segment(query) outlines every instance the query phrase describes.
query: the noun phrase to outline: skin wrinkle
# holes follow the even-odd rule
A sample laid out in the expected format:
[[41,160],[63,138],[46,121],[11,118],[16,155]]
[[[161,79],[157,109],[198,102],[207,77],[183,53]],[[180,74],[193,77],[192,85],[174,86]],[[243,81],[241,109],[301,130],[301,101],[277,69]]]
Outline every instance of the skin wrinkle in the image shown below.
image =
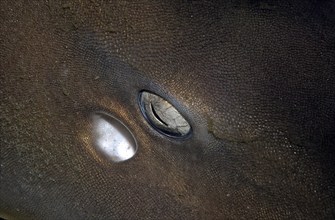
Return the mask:
[[[300,1],[153,1],[38,1],[0,1],[0,150],[0,216],[9,219],[333,219],[335,207],[334,151],[335,49],[334,2]],[[123,163],[113,163],[94,154],[90,144],[91,132],[90,115],[97,111],[103,111],[122,121],[134,135],[138,144],[138,151],[134,158]],[[143,90],[150,91],[169,101],[192,126],[192,135],[184,141],[165,137],[150,126],[142,115],[138,103],[138,93]]]

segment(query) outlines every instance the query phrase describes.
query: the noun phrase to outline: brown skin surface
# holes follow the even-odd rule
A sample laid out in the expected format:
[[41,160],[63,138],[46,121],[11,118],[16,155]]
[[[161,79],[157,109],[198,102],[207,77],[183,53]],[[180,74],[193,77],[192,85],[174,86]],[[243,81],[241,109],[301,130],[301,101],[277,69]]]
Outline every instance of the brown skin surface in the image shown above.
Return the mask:
[[[9,219],[333,219],[335,214],[335,179],[333,170],[335,158],[335,31],[334,2],[276,2],[241,1],[226,3],[182,1],[108,2],[78,1],[47,1],[43,2],[1,1],[0,6],[0,150],[0,216]],[[108,162],[92,152],[90,115],[96,111],[104,111],[121,120],[133,133],[138,143],[138,151],[135,157],[123,163]],[[138,106],[138,93],[143,89],[154,92],[172,103],[192,126],[193,132],[191,138],[180,140],[166,137],[152,128],[143,117]]]

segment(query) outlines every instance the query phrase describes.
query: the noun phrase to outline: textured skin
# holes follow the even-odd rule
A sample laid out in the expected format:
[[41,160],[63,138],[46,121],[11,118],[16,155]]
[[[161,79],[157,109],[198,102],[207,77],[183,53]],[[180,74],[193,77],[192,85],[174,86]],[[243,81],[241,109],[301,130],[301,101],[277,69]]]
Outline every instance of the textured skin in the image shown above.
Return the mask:
[[[9,219],[319,219],[335,219],[335,137],[335,1],[275,1],[271,2],[245,1],[229,1],[219,3],[206,1],[113,1],[109,3],[102,1],[4,1],[0,1],[0,145],[1,149],[0,198],[0,216]],[[95,111],[105,111],[121,120],[133,133],[138,143],[138,151],[135,157],[124,163],[112,163],[101,159],[91,152],[89,115]],[[137,103],[138,93],[144,88],[165,98],[179,110],[192,126],[194,134],[186,140],[175,140],[162,135],[150,127],[141,114]]]

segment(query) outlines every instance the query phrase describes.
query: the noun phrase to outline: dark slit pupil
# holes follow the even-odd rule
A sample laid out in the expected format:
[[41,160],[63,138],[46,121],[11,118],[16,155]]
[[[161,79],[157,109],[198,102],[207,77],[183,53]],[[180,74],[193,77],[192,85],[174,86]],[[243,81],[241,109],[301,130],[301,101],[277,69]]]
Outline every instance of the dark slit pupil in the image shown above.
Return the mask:
[[160,117],[157,113],[153,105],[152,104],[151,102],[150,105],[150,106],[152,110],[153,114],[156,118],[157,120],[163,124],[168,127],[168,124],[162,119]]

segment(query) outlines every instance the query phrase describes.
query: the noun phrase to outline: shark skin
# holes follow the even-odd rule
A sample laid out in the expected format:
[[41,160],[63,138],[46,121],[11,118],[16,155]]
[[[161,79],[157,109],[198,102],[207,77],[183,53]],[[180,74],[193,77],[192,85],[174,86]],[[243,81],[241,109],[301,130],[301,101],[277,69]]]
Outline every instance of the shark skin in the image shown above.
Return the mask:
[[[5,0],[0,2],[0,214],[3,219],[335,219],[335,1],[84,1],[9,1]],[[92,114],[102,112],[115,118],[130,131],[137,143],[136,155],[122,163],[110,161],[96,152],[92,144]],[[169,102],[185,119],[193,129],[187,138],[174,138],[157,131],[142,114],[139,102],[140,91],[149,91]]]

